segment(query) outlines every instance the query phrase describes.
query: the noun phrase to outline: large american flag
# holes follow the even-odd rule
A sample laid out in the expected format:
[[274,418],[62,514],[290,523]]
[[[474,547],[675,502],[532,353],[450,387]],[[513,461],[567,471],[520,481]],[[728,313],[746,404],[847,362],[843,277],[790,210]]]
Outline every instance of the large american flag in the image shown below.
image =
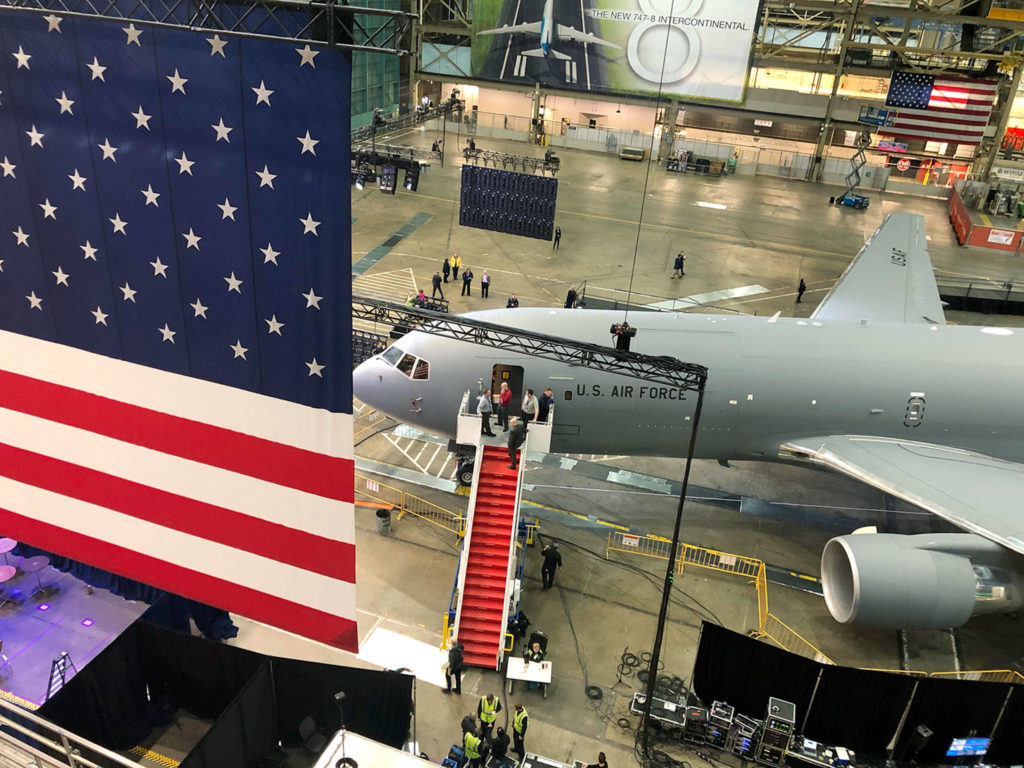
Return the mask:
[[945,78],[921,73],[895,72],[891,78],[885,105],[898,110],[894,125],[878,129],[880,134],[932,141],[971,145],[980,144],[997,92],[997,82],[988,80]]
[[356,647],[351,389],[349,161],[349,65],[344,55],[321,46],[0,8],[0,534],[353,651]]

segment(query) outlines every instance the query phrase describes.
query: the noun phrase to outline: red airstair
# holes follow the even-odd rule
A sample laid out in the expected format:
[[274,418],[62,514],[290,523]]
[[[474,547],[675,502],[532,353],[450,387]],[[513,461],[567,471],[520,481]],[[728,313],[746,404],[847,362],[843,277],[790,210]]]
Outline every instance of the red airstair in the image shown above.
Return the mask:
[[471,508],[468,514],[464,579],[457,611],[457,639],[464,645],[464,661],[471,666],[498,669],[502,652],[511,583],[509,567],[514,567],[514,544],[517,522],[517,504],[519,480],[523,465],[520,460],[518,470],[507,469],[508,458],[507,449],[497,446],[481,446],[481,454]]

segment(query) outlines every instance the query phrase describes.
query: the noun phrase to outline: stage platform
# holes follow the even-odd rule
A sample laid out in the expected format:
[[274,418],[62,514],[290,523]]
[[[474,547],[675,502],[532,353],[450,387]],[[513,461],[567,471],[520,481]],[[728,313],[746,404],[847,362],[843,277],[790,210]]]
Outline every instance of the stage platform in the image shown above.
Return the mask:
[[[74,667],[67,666],[68,679],[110,644],[149,607],[143,602],[128,601],[103,589],[94,589],[70,575],[48,567],[39,573],[42,584],[51,587],[36,596],[32,594],[37,587],[36,575],[21,570],[2,586],[22,592],[22,602],[8,602],[0,611],[0,638],[3,644],[3,653],[11,660],[11,666],[0,669],[0,697],[35,709],[46,701],[52,663],[65,651]],[[12,565],[21,558],[11,558]]]

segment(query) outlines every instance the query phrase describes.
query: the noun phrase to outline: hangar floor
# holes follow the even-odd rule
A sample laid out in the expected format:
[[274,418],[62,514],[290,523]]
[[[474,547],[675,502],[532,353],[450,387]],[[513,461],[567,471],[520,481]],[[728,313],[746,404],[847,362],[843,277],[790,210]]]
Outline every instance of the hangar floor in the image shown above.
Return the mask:
[[[459,297],[457,285],[445,285],[453,313],[502,306],[513,292],[524,306],[560,305],[569,286],[587,279],[587,294],[623,299],[631,280],[634,303],[691,297],[725,311],[807,316],[888,212],[905,211],[924,214],[932,261],[938,273],[1001,280],[1018,279],[1023,269],[1014,257],[957,247],[942,201],[871,192],[871,208],[861,212],[826,204],[836,188],[769,177],[692,177],[606,155],[562,150],[557,223],[562,229],[561,248],[553,251],[550,243],[458,226],[458,176],[465,137],[448,130],[449,159],[443,168],[435,161],[416,192],[384,196],[373,186],[353,193],[353,263],[359,289],[400,300],[413,286],[430,290],[430,278],[445,256],[457,251],[476,274],[471,297]],[[554,758],[593,760],[600,748],[619,766],[631,759],[632,737],[616,724],[627,708],[634,679],[618,685],[616,671],[623,649],[647,650],[652,642],[664,563],[604,555],[608,529],[585,515],[669,536],[682,461],[577,456],[567,463],[550,458],[527,466],[524,514],[538,516],[544,536],[561,540],[564,560],[556,591],[539,591],[539,556],[531,551],[523,607],[533,626],[549,633],[556,677],[548,699],[520,690],[505,706],[522,700],[533,715],[528,748]],[[905,532],[930,529],[928,516],[887,502],[883,495],[847,479],[796,467],[696,462],[685,509],[684,541],[765,560],[789,584],[805,584],[807,589],[769,584],[770,610],[840,665],[927,670],[1016,668],[1024,657],[1017,616],[979,618],[957,632],[914,632],[901,639],[896,633],[840,627],[830,619],[812,580],[784,577],[789,572],[816,576],[821,548],[828,538],[864,524],[883,522]],[[396,523],[390,539],[374,534],[372,511],[358,518],[360,634],[363,642],[381,627],[436,646],[455,568],[456,541],[443,530],[408,517]],[[666,637],[667,671],[688,679],[702,618],[745,632],[758,624],[755,591],[745,580],[691,569],[678,582]],[[452,466],[441,442],[382,421],[356,438],[362,465],[389,473],[393,479],[377,478],[454,510],[466,500],[450,493]],[[432,685],[419,686],[419,742],[435,761],[457,737],[460,716],[474,708],[480,694],[499,690],[495,673],[469,673],[463,698],[445,697]],[[540,156],[539,147],[480,138],[477,148]],[[954,322],[1021,325],[1020,318],[949,314]],[[437,133],[414,131],[393,141],[429,147]],[[681,248],[687,255],[685,279],[671,279],[672,260]],[[479,297],[479,277],[485,268],[493,278],[490,299]],[[586,683],[603,686],[604,698],[595,704],[584,697]],[[802,304],[795,304],[795,287],[802,276],[810,287]],[[406,666],[397,655],[390,666]]]

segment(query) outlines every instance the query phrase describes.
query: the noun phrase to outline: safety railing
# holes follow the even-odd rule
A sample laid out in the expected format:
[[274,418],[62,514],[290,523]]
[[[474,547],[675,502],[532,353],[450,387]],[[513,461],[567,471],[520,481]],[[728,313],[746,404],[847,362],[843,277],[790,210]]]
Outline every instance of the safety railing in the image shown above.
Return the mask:
[[835,664],[832,660],[797,632],[769,612],[766,619],[757,636],[767,637],[781,648],[789,652],[827,664]]
[[726,553],[686,544],[680,544],[681,550],[679,561],[679,571],[682,572],[685,566],[689,565],[755,579],[764,566],[763,562],[757,559]]
[[461,537],[465,532],[465,519],[461,512],[453,512],[425,499],[406,492],[360,473],[355,473],[355,493],[390,506],[398,511],[399,519],[407,513],[452,532]]
[[982,670],[980,671],[956,671],[938,672],[930,673],[928,677],[953,678],[963,680],[1004,683],[1011,683],[1020,684],[1024,683],[1024,676],[1013,670]]
[[108,768],[112,765],[124,768],[138,768],[138,764],[85,739],[1,698],[0,700],[0,750],[4,764],[31,766],[39,768]]

